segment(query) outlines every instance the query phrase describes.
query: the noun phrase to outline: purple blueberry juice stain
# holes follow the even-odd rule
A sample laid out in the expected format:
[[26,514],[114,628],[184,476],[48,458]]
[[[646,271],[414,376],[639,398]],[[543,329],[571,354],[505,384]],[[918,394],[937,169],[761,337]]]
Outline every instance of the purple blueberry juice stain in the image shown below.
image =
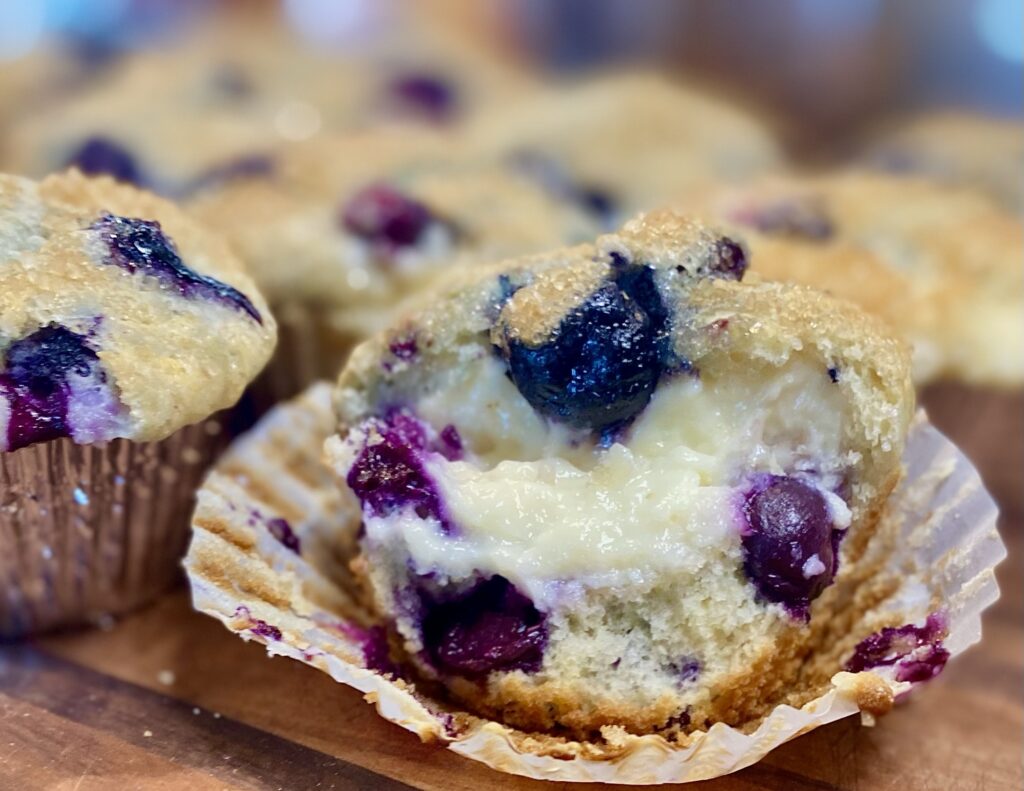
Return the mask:
[[756,479],[743,504],[742,511],[745,527],[742,537],[745,572],[761,595],[769,601],[782,604],[797,618],[809,618],[809,603],[817,598],[833,580],[837,565],[837,539],[842,534],[834,529],[827,502],[818,490],[798,479],[784,476],[764,475]]
[[67,168],[73,167],[90,176],[109,176],[118,181],[129,183],[139,186],[146,186],[148,181],[136,159],[129,150],[115,140],[106,137],[96,136],[85,140],[69,157],[65,164]]
[[253,618],[250,609],[243,605],[239,605],[233,614],[233,618],[247,622],[247,629],[254,634],[269,639],[278,641],[282,639],[282,634],[279,628],[270,624],[263,620]]
[[894,666],[896,680],[902,682],[917,682],[926,681],[938,675],[944,667],[950,655],[942,643],[948,632],[947,617],[942,612],[929,614],[924,626],[919,627],[912,624],[896,627],[887,627],[867,637],[857,645],[852,656],[843,667],[849,672],[860,672],[879,667]]
[[365,667],[382,674],[397,677],[403,677],[401,669],[390,659],[390,650],[386,628],[378,625],[367,628],[344,622],[339,622],[336,628],[350,639],[358,644],[363,655]]
[[355,194],[343,207],[340,219],[342,227],[350,233],[372,244],[386,253],[393,253],[401,249],[413,247],[420,242],[429,227],[437,221],[428,207],[387,184],[378,183],[367,186]]
[[501,576],[493,576],[450,598],[438,601],[424,595],[421,608],[423,643],[427,659],[441,672],[471,677],[485,675],[492,672],[521,671],[531,673],[540,670],[548,635],[545,616],[537,610],[532,601]]
[[696,679],[701,674],[702,666],[699,660],[693,657],[686,656],[681,658],[678,662],[674,663],[669,666],[670,671],[676,675],[678,680],[681,684],[685,684]]
[[840,378],[840,373],[838,368],[834,366],[827,367],[827,373],[832,383],[838,383]]
[[287,520],[278,517],[267,520],[266,525],[269,533],[286,548],[298,555],[301,554],[301,549],[300,540]]
[[182,261],[171,239],[164,234],[158,222],[124,217],[107,213],[91,227],[101,235],[108,248],[110,257],[108,262],[129,272],[155,278],[174,289],[185,298],[197,297],[217,302],[245,313],[262,325],[262,317],[248,298],[238,290],[221,281],[195,272]]
[[390,81],[387,87],[389,96],[403,108],[430,121],[438,123],[452,120],[458,112],[458,96],[455,86],[448,80],[438,75],[422,72],[412,72],[399,75]]
[[106,375],[100,367],[99,356],[89,343],[87,337],[56,324],[50,324],[11,344],[5,351],[3,369],[0,375],[0,395],[6,399],[9,413],[7,424],[6,450],[14,450],[34,443],[71,436],[74,428],[69,417],[71,402],[75,395],[74,380],[91,380],[100,385],[106,383]]
[[282,634],[279,628],[259,619],[253,620],[253,625],[249,627],[249,631],[256,635],[277,641],[282,640]]
[[450,451],[440,440],[429,437],[426,426],[406,410],[391,410],[382,418],[373,418],[365,424],[368,437],[347,475],[346,481],[361,503],[364,515],[385,517],[406,508],[412,508],[421,519],[437,519],[445,535],[455,533],[455,527],[447,511],[435,482],[426,470],[423,457],[430,452],[446,456]]

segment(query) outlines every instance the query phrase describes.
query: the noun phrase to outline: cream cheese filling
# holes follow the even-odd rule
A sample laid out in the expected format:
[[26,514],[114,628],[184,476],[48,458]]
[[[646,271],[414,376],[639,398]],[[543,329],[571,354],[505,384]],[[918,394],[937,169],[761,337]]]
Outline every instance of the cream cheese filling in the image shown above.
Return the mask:
[[853,460],[842,450],[846,400],[821,365],[797,354],[782,367],[736,367],[716,377],[683,375],[662,382],[650,404],[620,440],[605,449],[539,417],[505,375],[504,366],[490,355],[464,363],[413,410],[436,428],[454,424],[468,447],[465,459],[451,462],[439,454],[428,454],[425,464],[457,529],[446,535],[435,520],[418,518],[410,509],[393,516],[366,518],[367,542],[403,543],[414,571],[460,579],[479,571],[503,575],[540,603],[550,598],[553,582],[571,580],[613,585],[671,572],[683,575],[739,571],[741,562],[742,501],[756,473],[800,475],[817,485],[827,497],[837,529],[848,527],[851,513],[837,494],[844,470]]

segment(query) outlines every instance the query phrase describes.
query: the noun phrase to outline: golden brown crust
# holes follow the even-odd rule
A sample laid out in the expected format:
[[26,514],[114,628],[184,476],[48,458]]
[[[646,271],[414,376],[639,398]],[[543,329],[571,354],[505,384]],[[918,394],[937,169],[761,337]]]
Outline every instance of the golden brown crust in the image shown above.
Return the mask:
[[[36,182],[0,175],[0,295],[0,345],[5,345],[53,322],[80,330],[82,322],[94,322],[99,357],[130,414],[134,440],[156,440],[234,403],[268,359],[276,338],[276,326],[267,306],[240,263],[222,241],[166,201],[107,179],[90,179],[73,172]],[[247,296],[262,319],[262,324],[244,311],[209,299],[187,298],[155,279],[104,263],[108,253],[98,233],[89,230],[105,212],[159,222],[189,268],[233,286]]]

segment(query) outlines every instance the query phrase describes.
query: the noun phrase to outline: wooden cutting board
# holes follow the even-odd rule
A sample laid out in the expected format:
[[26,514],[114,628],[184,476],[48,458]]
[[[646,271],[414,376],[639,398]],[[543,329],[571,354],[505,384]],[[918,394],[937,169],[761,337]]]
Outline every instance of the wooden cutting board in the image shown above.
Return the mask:
[[[209,789],[431,789],[552,788],[539,782],[498,774],[440,748],[421,744],[414,736],[380,719],[358,694],[313,669],[283,658],[268,658],[262,646],[242,642],[211,619],[193,612],[183,589],[109,628],[73,633],[0,648],[0,791],[119,791],[124,788],[205,791]],[[1024,783],[1021,762],[1024,722],[1024,581],[1020,572],[1024,551],[1024,396],[989,396],[961,388],[944,386],[925,394],[933,419],[974,458],[1003,509],[1001,529],[1011,554],[999,571],[1002,599],[986,615],[984,641],[951,664],[943,675],[871,729],[851,717],[790,742],[757,765],[731,776],[688,787],[721,791],[736,789],[824,789],[926,791],[1019,791]]]

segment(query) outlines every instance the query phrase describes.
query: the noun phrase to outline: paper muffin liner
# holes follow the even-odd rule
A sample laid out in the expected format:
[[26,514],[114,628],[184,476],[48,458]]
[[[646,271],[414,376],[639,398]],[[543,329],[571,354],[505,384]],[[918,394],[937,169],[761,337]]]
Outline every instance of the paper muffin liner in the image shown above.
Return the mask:
[[180,575],[179,563],[187,544],[194,493],[215,457],[228,443],[219,415],[181,430],[159,442],[139,443],[124,439],[93,445],[77,445],[69,439],[59,439],[0,454],[0,583],[0,638],[11,638],[58,627],[94,622],[137,608],[167,589]]
[[675,743],[658,734],[638,736],[607,727],[600,741],[584,742],[524,732],[474,716],[400,679],[378,671],[380,636],[363,610],[347,567],[359,519],[354,501],[338,487],[321,458],[322,442],[335,428],[328,384],[322,383],[271,412],[220,461],[199,492],[193,539],[185,562],[196,608],[218,619],[244,639],[262,641],[270,654],[288,656],[324,671],[338,681],[360,690],[386,720],[501,771],[548,780],[644,784],[694,781],[716,777],[751,765],[785,742],[824,724],[860,712],[866,721],[886,710],[918,683],[896,680],[898,664],[857,673],[843,672],[843,663],[858,642],[882,627],[922,622],[936,612],[949,627],[943,646],[954,657],[981,638],[981,612],[999,597],[993,569],[1006,554],[996,529],[997,509],[968,460],[919,413],[910,431],[905,456],[906,473],[869,545],[832,586],[840,596],[870,589],[877,592],[867,607],[858,610],[847,634],[821,658],[828,669],[811,694],[791,698],[795,705],[776,704],[761,720],[736,728],[719,723]]

